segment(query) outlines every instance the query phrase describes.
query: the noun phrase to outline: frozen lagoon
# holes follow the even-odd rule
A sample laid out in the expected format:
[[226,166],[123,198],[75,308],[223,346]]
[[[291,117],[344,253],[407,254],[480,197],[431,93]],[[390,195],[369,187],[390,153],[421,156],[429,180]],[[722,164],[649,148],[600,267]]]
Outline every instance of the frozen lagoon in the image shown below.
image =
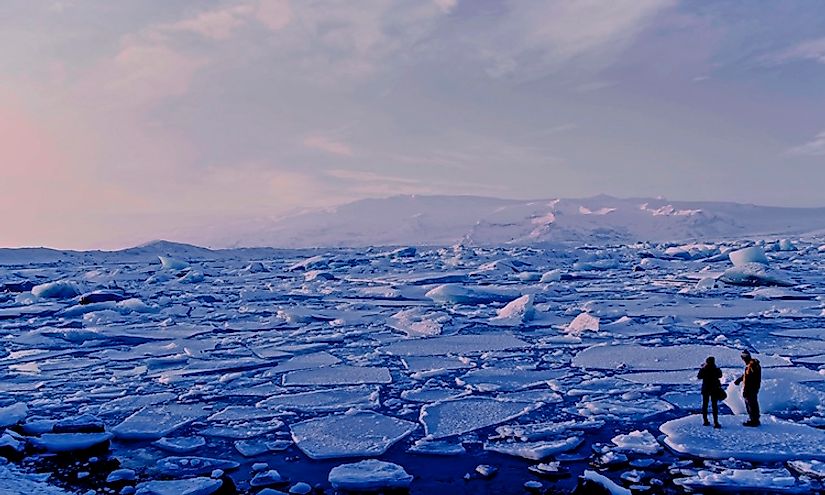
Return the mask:
[[[302,482],[332,494],[333,484],[372,487],[410,485],[411,493],[525,493],[525,481],[541,482],[543,489],[573,491],[585,469],[638,493],[679,493],[688,488],[756,483],[779,492],[817,489],[819,479],[792,466],[818,466],[816,449],[825,421],[823,281],[821,241],[802,239],[789,251],[767,251],[772,277],[750,274],[747,284],[770,283],[776,272],[795,286],[781,291],[755,293],[754,287],[726,284],[723,275],[734,264],[722,254],[753,243],[722,243],[700,250],[668,245],[637,245],[598,249],[466,248],[281,251],[271,250],[210,251],[163,243],[120,253],[54,253],[29,264],[21,253],[0,251],[0,423],[0,452],[24,471],[50,473],[52,482],[74,492],[116,493],[132,485],[147,493],[213,493],[257,493],[265,487],[285,491]],[[740,371],[739,350],[746,347],[757,353],[764,366],[767,411],[797,436],[777,440],[786,450],[781,457],[763,455],[777,450],[771,418],[764,429],[743,431],[738,417],[726,416],[721,432],[684,426],[699,408],[695,370],[709,352],[715,354],[728,382]],[[334,467],[374,458],[393,464],[364,464],[330,473]],[[134,479],[105,480],[116,469],[134,470]],[[794,391],[790,401],[775,398],[783,390]]]

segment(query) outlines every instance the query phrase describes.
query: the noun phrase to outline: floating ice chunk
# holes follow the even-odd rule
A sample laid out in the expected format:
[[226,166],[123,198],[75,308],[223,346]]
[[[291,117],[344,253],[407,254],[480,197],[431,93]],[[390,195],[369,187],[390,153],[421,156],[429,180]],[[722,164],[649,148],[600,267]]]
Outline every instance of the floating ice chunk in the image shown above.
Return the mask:
[[276,470],[272,469],[273,470],[268,470],[257,473],[250,482],[251,487],[259,487],[275,485],[283,482],[284,480],[280,473]]
[[392,378],[388,369],[381,367],[369,367],[347,366],[341,365],[322,368],[292,371],[283,376],[283,386],[335,385],[383,384],[392,383]]
[[249,421],[259,419],[270,419],[277,416],[277,412],[259,407],[249,406],[228,406],[223,409],[213,414],[206,419],[210,421]]
[[16,425],[25,419],[28,414],[28,407],[26,403],[22,402],[18,402],[5,407],[0,407],[0,428],[5,428]]
[[181,480],[158,480],[139,483],[137,487],[136,495],[210,495],[218,491],[223,484],[222,480],[205,477],[200,477]]
[[673,409],[672,405],[664,401],[657,399],[645,399],[627,400],[616,398],[608,398],[610,399],[590,400],[583,400],[577,406],[577,413],[586,417],[600,417],[604,416],[615,417],[638,421]]
[[423,438],[413,444],[407,451],[410,453],[426,455],[447,456],[454,456],[466,454],[466,450],[462,444],[458,442],[453,442],[445,440],[430,440]]
[[540,283],[550,283],[560,281],[562,277],[562,271],[558,269],[554,269],[544,273],[539,280]]
[[157,461],[157,468],[160,473],[167,476],[178,478],[183,478],[202,475],[213,472],[216,468],[225,471],[239,468],[239,463],[229,460],[201,457],[167,457]]
[[277,366],[268,370],[264,376],[272,376],[276,374],[285,373],[291,371],[330,366],[340,363],[340,359],[326,352],[322,351],[296,356]]
[[58,299],[68,299],[78,296],[82,293],[76,283],[68,281],[56,281],[37,285],[32,288],[31,291],[32,295],[39,298]]
[[[693,344],[655,347],[632,344],[623,344],[619,345],[597,345],[579,352],[572,360],[573,365],[588,369],[603,369],[612,370],[623,368],[630,370],[681,370],[696,369],[709,356],[715,356],[718,367],[738,368],[742,365],[740,350],[719,346]],[[786,366],[790,364],[788,360],[775,356],[757,355],[763,367]]]
[[[761,412],[778,414],[785,413],[793,413],[809,415],[814,413],[818,410],[825,408],[825,393],[787,378],[781,376],[777,378],[763,378],[759,394],[759,401]],[[728,397],[725,402],[734,414],[746,414],[746,409],[744,401],[741,396],[741,387],[731,382],[727,388]]]
[[356,412],[311,419],[303,422],[291,425],[290,428],[293,440],[300,450],[312,459],[321,459],[347,457],[374,456],[381,455],[391,446],[411,433],[418,426],[412,422],[371,412],[358,411]]
[[509,421],[538,408],[542,404],[512,401],[505,401],[484,397],[466,397],[429,404],[422,407],[419,417],[420,422],[424,425],[426,435],[433,439],[444,438],[462,434]]
[[333,468],[329,473],[328,480],[334,489],[338,490],[363,492],[368,491],[377,491],[403,489],[409,488],[414,476],[409,475],[401,466],[391,463],[373,459],[368,459],[357,463],[340,465]]
[[196,284],[202,282],[204,279],[204,273],[198,270],[189,270],[182,276],[177,279],[178,282],[184,284]]
[[551,456],[577,448],[583,442],[583,438],[579,436],[574,436],[563,439],[550,441],[524,442],[493,442],[484,444],[484,450],[523,458],[531,460],[540,461],[545,459]]
[[109,474],[106,479],[106,483],[115,483],[125,481],[132,481],[136,479],[136,474],[134,470],[130,469],[116,469]]
[[323,270],[310,270],[304,273],[304,280],[309,282],[319,280],[334,280],[335,276],[331,272]]
[[759,246],[753,246],[729,252],[728,255],[734,266],[743,266],[749,263],[759,263],[767,265],[769,261],[765,254],[764,250]]
[[569,323],[565,329],[565,333],[571,335],[578,336],[587,331],[594,332],[598,332],[599,330],[600,319],[587,313],[580,313],[573,321]]
[[276,419],[272,419],[267,421],[239,421],[216,424],[200,431],[204,436],[234,439],[249,439],[261,436],[277,430],[283,426],[283,422]]
[[419,356],[453,354],[467,354],[514,349],[526,348],[530,345],[510,334],[482,334],[480,335],[455,335],[397,342],[391,344],[383,348],[385,352],[395,355],[415,355]]
[[760,263],[746,263],[728,269],[719,276],[718,280],[731,285],[744,286],[778,286],[787,287],[795,285],[782,274]]
[[731,457],[744,461],[766,462],[783,461],[802,458],[825,460],[825,452],[821,449],[825,441],[825,430],[821,430],[805,425],[781,420],[771,416],[763,415],[761,426],[756,428],[743,427],[741,423],[744,418],[740,416],[720,416],[721,430],[704,427],[701,415],[693,415],[667,422],[660,427],[660,431],[666,435],[665,443],[675,451],[690,455],[708,458],[725,459]]
[[583,271],[601,271],[619,268],[619,263],[614,259],[597,259],[599,260],[583,261],[578,261],[574,263],[573,268],[574,270]]
[[253,261],[246,266],[241,272],[248,273],[264,273],[269,272],[269,269],[262,263],[258,261]]
[[796,460],[794,461],[789,461],[788,466],[795,471],[804,475],[822,479],[825,478],[825,462],[817,460]]
[[557,370],[529,370],[513,369],[484,368],[474,370],[456,379],[456,384],[480,391],[513,391],[545,384],[564,375],[565,371]]
[[201,436],[192,436],[194,437],[162,438],[152,443],[152,444],[162,450],[178,454],[185,454],[194,452],[206,445],[206,440]]
[[515,299],[497,311],[497,316],[491,319],[490,323],[495,325],[514,326],[520,325],[533,319],[535,315],[534,302],[534,295],[530,294],[526,294]]
[[425,296],[437,303],[446,304],[455,304],[472,305],[487,304],[495,302],[506,302],[512,300],[516,295],[509,291],[498,289],[475,287],[471,287],[455,284],[443,284],[427,292]]
[[367,387],[348,387],[328,390],[317,390],[299,393],[274,395],[256,404],[259,407],[277,410],[293,410],[313,412],[343,410],[355,407],[369,408],[378,406],[379,392],[377,388]]
[[435,313],[429,313],[419,308],[411,308],[396,313],[386,320],[389,327],[404,333],[408,336],[412,337],[433,336],[441,333],[444,324],[449,322],[452,318],[446,313],[441,312]]
[[40,436],[29,439],[30,443],[35,447],[53,453],[60,453],[84,450],[107,443],[113,436],[111,433],[106,432],[102,433],[45,433]]
[[760,300],[810,300],[816,297],[814,294],[806,294],[798,291],[785,288],[775,287],[762,287],[742,294],[746,297],[749,297]]
[[582,479],[602,487],[611,495],[632,495],[632,492],[628,489],[620,486],[608,478],[594,471],[589,470],[585,470],[582,476]]
[[297,262],[286,269],[290,271],[302,270],[303,271],[315,269],[325,269],[329,267],[330,259],[323,255],[317,255]]
[[648,430],[636,430],[627,434],[614,436],[611,441],[623,452],[629,452],[652,455],[657,453],[662,450],[661,446],[653,435]]
[[189,263],[185,261],[167,256],[158,256],[161,265],[164,270],[174,271],[183,270],[189,268]]
[[[774,469],[762,468],[755,469],[725,469],[720,472],[714,472],[707,470],[699,470],[696,475],[682,478],[677,478],[673,480],[675,484],[691,491],[711,488],[716,491],[743,493],[757,492],[782,493],[786,491],[791,491],[798,482],[787,469],[783,468]],[[794,493],[802,493],[798,486]]]
[[153,406],[146,406],[125,419],[125,420],[111,429],[115,437],[121,440],[155,440],[168,435],[174,431],[190,423],[207,415],[202,405],[194,405],[170,404],[157,407]]

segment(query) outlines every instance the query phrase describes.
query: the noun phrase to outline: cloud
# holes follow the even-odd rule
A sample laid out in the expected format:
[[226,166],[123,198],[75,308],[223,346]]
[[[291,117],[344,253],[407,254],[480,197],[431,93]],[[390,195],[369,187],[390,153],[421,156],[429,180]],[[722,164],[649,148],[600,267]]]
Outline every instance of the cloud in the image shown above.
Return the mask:
[[262,24],[274,32],[282,29],[292,20],[292,11],[288,0],[260,0],[254,14],[255,18]]
[[250,4],[243,4],[234,6],[202,12],[193,17],[160,26],[154,29],[168,33],[187,32],[196,34],[214,40],[225,40],[230,38],[235,30],[245,25],[248,21],[247,17],[254,12],[254,6]]
[[767,64],[778,64],[803,60],[812,61],[825,64],[825,37],[802,42],[785,50],[769,55],[763,59]]
[[479,36],[471,38],[469,43],[476,45],[480,55],[486,61],[488,74],[495,78],[520,74],[535,77],[551,72],[570,62],[584,63],[597,67],[610,63],[615,55],[623,50],[658,14],[675,5],[675,0],[619,0],[608,2],[597,0],[582,0],[574,2],[563,0],[552,0],[544,2],[516,1],[506,3],[505,11],[491,18],[483,31],[479,29]]
[[825,156],[825,131],[822,131],[815,136],[812,140],[799,146],[788,149],[787,153],[792,155],[809,156]]
[[302,143],[305,147],[322,151],[328,154],[339,156],[350,157],[354,155],[352,148],[348,144],[330,137],[321,135],[311,135],[304,138]]

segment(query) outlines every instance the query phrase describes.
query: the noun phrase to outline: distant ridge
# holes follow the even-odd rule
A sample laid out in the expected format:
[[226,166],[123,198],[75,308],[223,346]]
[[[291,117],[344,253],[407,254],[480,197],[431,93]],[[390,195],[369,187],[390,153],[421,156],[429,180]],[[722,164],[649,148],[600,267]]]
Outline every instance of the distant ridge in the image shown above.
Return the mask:
[[671,241],[716,240],[757,236],[781,236],[798,235],[825,229],[825,208],[791,208],[720,202],[671,201],[661,198],[617,198],[604,195],[580,199],[517,200],[472,196],[436,196],[407,195],[378,199],[365,199],[336,207],[305,211],[276,220],[251,223],[227,236],[205,240],[206,244],[217,247],[351,247],[391,245],[450,245],[460,242],[470,245],[529,245],[563,243],[609,244],[642,241]]

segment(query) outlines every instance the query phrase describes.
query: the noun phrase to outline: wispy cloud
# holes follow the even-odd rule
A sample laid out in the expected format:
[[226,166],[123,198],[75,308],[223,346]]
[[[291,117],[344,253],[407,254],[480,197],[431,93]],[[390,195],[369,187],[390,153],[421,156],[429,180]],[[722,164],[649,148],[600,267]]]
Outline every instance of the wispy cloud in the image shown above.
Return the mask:
[[331,155],[350,157],[354,155],[353,150],[350,145],[342,141],[329,136],[319,135],[307,135],[302,141],[303,145],[308,148],[321,151]]
[[803,144],[789,149],[787,153],[791,155],[812,156],[825,156],[825,131],[822,131],[815,136],[812,140]]
[[825,64],[825,37],[810,39],[797,44],[789,48],[770,54],[763,58],[763,61],[769,64],[777,64],[803,60],[812,61]]

